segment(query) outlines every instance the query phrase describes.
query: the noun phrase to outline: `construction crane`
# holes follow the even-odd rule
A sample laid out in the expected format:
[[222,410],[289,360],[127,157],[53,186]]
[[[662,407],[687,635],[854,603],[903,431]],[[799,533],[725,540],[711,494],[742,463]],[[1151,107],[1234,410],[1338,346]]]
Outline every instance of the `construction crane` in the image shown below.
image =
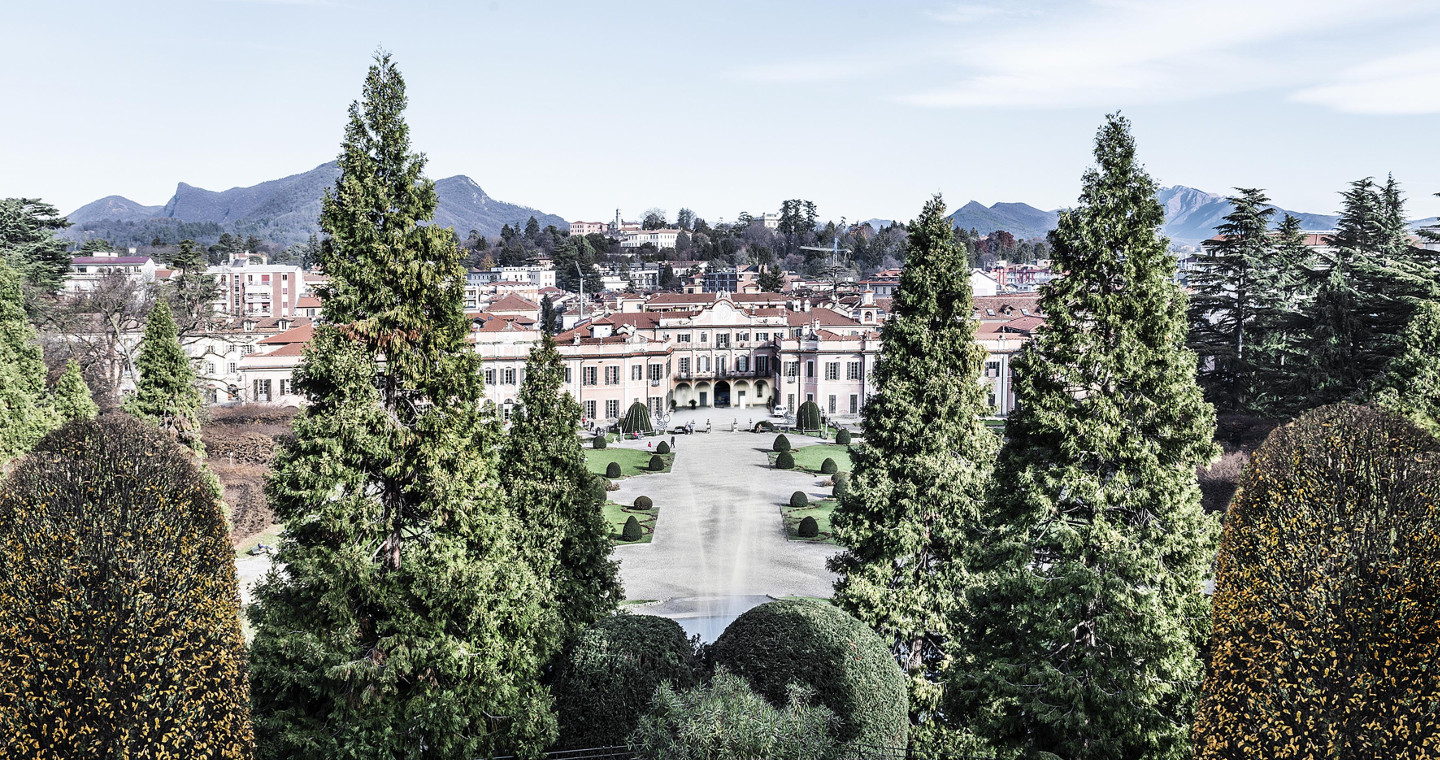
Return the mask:
[[839,255],[852,253],[851,248],[839,248],[838,237],[833,238],[831,247],[827,248],[808,246],[801,246],[800,250],[816,251],[830,254],[830,262],[828,268],[832,281],[832,300],[838,303],[838,277],[841,267],[838,261]]

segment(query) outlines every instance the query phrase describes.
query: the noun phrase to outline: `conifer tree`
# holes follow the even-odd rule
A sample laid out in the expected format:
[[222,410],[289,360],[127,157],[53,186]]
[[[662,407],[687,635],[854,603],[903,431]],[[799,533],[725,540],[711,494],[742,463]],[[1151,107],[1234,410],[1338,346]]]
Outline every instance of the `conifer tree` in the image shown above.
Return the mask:
[[272,507],[286,525],[274,571],[259,586],[250,613],[254,628],[252,693],[258,743],[264,757],[477,757],[498,754],[535,754],[552,740],[556,728],[548,694],[538,681],[542,655],[528,637],[542,622],[541,587],[517,551],[515,519],[504,509],[494,470],[499,428],[483,410],[479,357],[467,344],[468,322],[463,313],[464,270],[452,231],[431,224],[438,201],[434,183],[423,176],[424,156],[410,150],[404,82],[388,54],[379,53],[367,76],[362,99],[350,106],[336,185],[322,200],[320,266],[330,280],[322,290],[324,325],[317,330],[294,382],[310,402],[294,423],[295,438],[277,453],[267,490]]
[[0,260],[0,469],[11,460],[29,450],[39,439],[60,421],[47,403],[45,383],[46,370],[34,330],[27,321],[20,275]]
[[1186,305],[1166,241],[1156,232],[1165,219],[1153,181],[1137,161],[1128,119],[1110,115],[1095,140],[1097,167],[1085,172],[1079,206],[1063,213],[1051,238],[1055,268],[1068,274],[1045,285],[1039,302],[1048,322],[1015,365],[1016,410],[1009,417],[974,568],[984,579],[972,592],[967,645],[974,660],[949,690],[956,716],[969,721],[1002,757],[1048,752],[1068,759],[1133,758],[1176,760],[1189,755],[1188,727],[1201,674],[1199,651],[1206,633],[1208,605],[1202,589],[1214,548],[1215,525],[1202,511],[1195,467],[1214,458],[1214,415],[1195,382],[1195,355],[1185,347]]
[[218,288],[215,278],[207,273],[205,263],[202,259],[200,250],[193,240],[186,239],[180,242],[178,251],[170,265],[179,270],[179,274],[173,278],[170,286],[163,293],[174,303],[173,312],[178,315],[178,331],[182,334],[192,334],[204,332],[213,318],[214,302],[218,296]]
[[882,328],[883,350],[875,368],[875,393],[862,409],[865,438],[852,448],[851,482],[831,520],[835,541],[845,549],[829,563],[838,575],[833,602],[871,627],[891,646],[909,681],[914,743],[929,749],[956,749],[957,737],[937,710],[957,631],[952,624],[969,580],[963,558],[978,517],[998,442],[981,421],[987,407],[979,378],[985,354],[975,339],[974,308],[965,251],[955,245],[943,201],[937,196],[928,202],[910,231],[906,261],[890,318]]
[[565,369],[553,337],[546,334],[528,357],[517,409],[500,455],[500,475],[524,537],[520,543],[537,578],[550,580],[545,605],[555,627],[553,636],[537,629],[529,635],[548,644],[551,653],[616,609],[624,594],[618,577],[618,564],[609,557],[614,544],[602,513],[603,496],[588,488],[591,479],[577,434],[581,412],[578,402],[561,389]]
[[135,393],[124,402],[126,412],[157,427],[198,453],[203,453],[204,447],[201,439],[199,416],[202,404],[193,367],[178,339],[177,329],[168,304],[164,299],[157,299],[147,318],[136,364],[138,376]]
[[78,419],[85,420],[93,419],[98,413],[98,406],[94,401],[82,375],[78,364],[72,359],[67,362],[65,371],[58,382],[54,394],[54,408],[62,420],[66,421]]
[[1198,379],[1208,398],[1216,407],[1230,411],[1249,411],[1255,406],[1256,364],[1254,360],[1255,327],[1261,303],[1271,300],[1264,291],[1270,280],[1267,274],[1275,262],[1275,245],[1268,228],[1275,209],[1267,205],[1270,199],[1260,189],[1238,188],[1238,194],[1227,199],[1233,208],[1218,228],[1216,241],[1207,241],[1189,280],[1195,292],[1190,304],[1190,346],[1202,360]]
[[1391,361],[1385,374],[1377,382],[1372,394],[1375,402],[1407,417],[1412,423],[1433,435],[1440,436],[1440,303],[1426,302],[1420,305],[1402,337],[1401,353]]

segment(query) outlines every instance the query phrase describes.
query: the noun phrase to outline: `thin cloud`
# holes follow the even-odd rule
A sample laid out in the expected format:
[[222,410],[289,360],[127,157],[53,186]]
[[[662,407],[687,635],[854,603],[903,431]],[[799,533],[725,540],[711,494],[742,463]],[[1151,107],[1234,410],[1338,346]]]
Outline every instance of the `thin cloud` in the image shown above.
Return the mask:
[[1419,114],[1440,113],[1440,46],[1379,59],[1344,71],[1331,83],[1301,89],[1291,96],[1292,101],[1324,106],[1343,112],[1362,114]]
[[730,73],[730,78],[750,82],[769,84],[820,84],[855,80],[873,73],[876,69],[874,64],[856,60],[816,60],[759,64],[735,68]]

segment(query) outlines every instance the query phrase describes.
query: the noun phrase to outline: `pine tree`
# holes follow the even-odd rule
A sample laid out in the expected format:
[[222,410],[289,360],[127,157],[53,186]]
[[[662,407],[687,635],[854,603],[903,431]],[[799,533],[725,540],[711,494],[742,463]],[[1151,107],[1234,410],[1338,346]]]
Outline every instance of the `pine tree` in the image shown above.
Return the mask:
[[529,356],[518,398],[519,406],[501,451],[500,472],[514,512],[526,537],[522,544],[537,578],[550,580],[546,605],[557,631],[553,638],[543,631],[531,631],[531,638],[563,644],[573,641],[578,633],[614,611],[623,597],[617,563],[609,558],[614,543],[602,514],[603,494],[596,494],[588,487],[591,480],[577,435],[581,411],[578,402],[561,390],[565,369],[553,337],[545,335]]
[[26,284],[47,293],[59,290],[69,272],[72,260],[65,241],[56,237],[56,233],[70,226],[70,222],[52,205],[35,198],[2,198],[0,202],[0,263],[6,264],[18,272]]
[[0,468],[28,450],[60,421],[46,402],[45,367],[35,333],[27,320],[20,275],[0,260]]
[[1217,229],[1217,239],[1206,243],[1189,280],[1195,292],[1190,304],[1189,344],[1202,360],[1199,379],[1208,399],[1219,408],[1228,411],[1250,411],[1255,407],[1254,391],[1257,381],[1253,344],[1257,337],[1254,332],[1260,301],[1269,300],[1263,291],[1269,280],[1266,274],[1276,259],[1274,242],[1268,229],[1275,210],[1262,190],[1251,188],[1238,188],[1239,194],[1228,198],[1232,210]]
[[540,328],[543,333],[547,335],[554,335],[556,331],[557,315],[553,302],[548,294],[542,300],[540,314]]
[[539,583],[522,561],[514,518],[504,509],[494,471],[499,428],[483,410],[479,356],[467,345],[468,321],[463,314],[464,271],[452,230],[431,224],[438,200],[433,182],[423,177],[424,157],[410,149],[403,80],[387,53],[379,53],[368,73],[362,100],[351,105],[336,187],[323,198],[321,267],[330,280],[323,290],[324,325],[317,330],[294,381],[310,402],[294,423],[295,438],[277,453],[267,490],[272,507],[286,525],[274,572],[259,585],[250,613],[254,628],[252,693],[258,745],[268,757],[464,757],[537,752],[553,739],[556,724],[538,676],[543,654],[528,637],[543,622]]
[[1315,254],[1307,244],[1300,219],[1286,213],[1273,234],[1273,257],[1259,279],[1260,295],[1256,300],[1251,359],[1255,381],[1251,387],[1253,412],[1268,417],[1282,417],[1300,406],[1299,389],[1304,381],[1296,369],[1306,367],[1307,358],[1298,354],[1303,311],[1313,300],[1314,294],[1307,286],[1307,274],[1314,265]]
[[1391,361],[1385,374],[1377,382],[1372,394],[1375,402],[1407,417],[1412,423],[1433,435],[1440,436],[1440,304],[1427,302],[1420,305],[1403,335],[1401,353]]
[[779,292],[784,288],[785,282],[784,274],[779,264],[769,267],[761,265],[757,283],[761,290],[769,292]]
[[98,406],[94,401],[82,375],[78,364],[72,359],[67,362],[66,368],[55,389],[53,403],[55,410],[63,421],[93,419],[98,413]]
[[973,611],[966,641],[974,661],[949,690],[957,716],[970,721],[1002,757],[1047,752],[1066,758],[1145,758],[1171,760],[1189,756],[1188,727],[1201,674],[1200,649],[1206,635],[1208,606],[1202,588],[1214,547],[1215,525],[1202,511],[1195,467],[1214,458],[1214,414],[1195,383],[1195,355],[1184,346],[1186,306],[1166,240],[1157,235],[1165,213],[1155,198],[1156,184],[1137,162],[1128,120],[1112,114],[1096,136],[1097,167],[1086,172],[1079,206],[1062,214],[1051,239],[1054,268],[1068,274],[1046,285],[1039,301],[1048,323],[1014,365],[1017,407],[1009,418],[985,520],[986,534],[972,566],[984,580],[969,596]]
[[985,353],[975,339],[972,293],[964,251],[955,245],[943,202],[938,196],[926,204],[909,237],[906,262],[890,318],[882,329],[883,350],[875,368],[875,391],[862,410],[865,440],[852,448],[852,480],[831,520],[835,539],[845,550],[829,563],[838,575],[833,602],[874,629],[891,647],[908,678],[915,744],[934,750],[958,738],[937,709],[958,633],[952,622],[969,580],[963,559],[978,516],[998,442],[981,421],[987,407],[979,379]]
[[204,447],[201,439],[199,416],[202,404],[193,367],[178,339],[177,329],[168,304],[162,299],[157,299],[148,316],[140,344],[136,366],[139,376],[135,392],[124,403],[124,411],[157,427],[198,453],[203,453]]

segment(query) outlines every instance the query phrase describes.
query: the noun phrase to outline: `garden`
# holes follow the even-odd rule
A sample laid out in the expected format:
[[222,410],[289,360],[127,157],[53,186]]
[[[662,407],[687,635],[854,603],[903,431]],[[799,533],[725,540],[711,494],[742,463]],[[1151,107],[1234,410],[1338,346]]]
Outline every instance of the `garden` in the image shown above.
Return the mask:
[[638,544],[651,543],[659,511],[648,496],[639,496],[631,506],[627,506],[608,501],[603,506],[604,519],[611,528],[611,536],[617,545]]

